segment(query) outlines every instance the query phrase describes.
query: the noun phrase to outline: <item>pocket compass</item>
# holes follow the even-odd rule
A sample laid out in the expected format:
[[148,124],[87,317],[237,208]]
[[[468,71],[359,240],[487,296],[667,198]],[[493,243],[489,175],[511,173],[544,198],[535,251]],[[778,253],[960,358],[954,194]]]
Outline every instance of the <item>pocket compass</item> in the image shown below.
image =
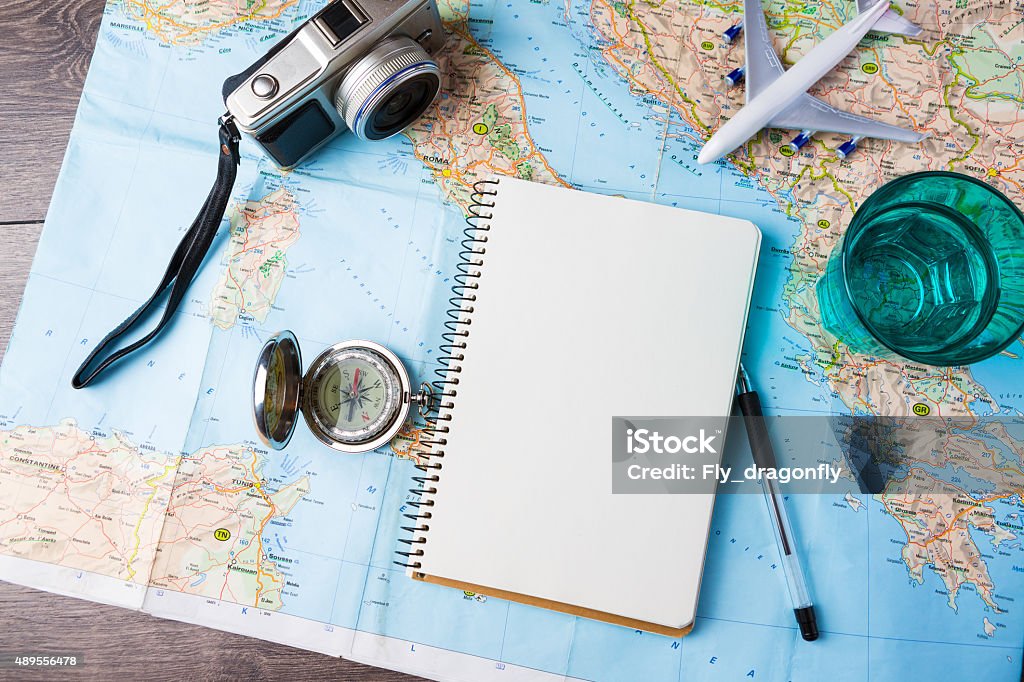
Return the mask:
[[283,331],[271,338],[262,349],[253,377],[253,409],[257,429],[262,440],[273,449],[281,450],[290,442],[300,410],[314,436],[329,447],[345,453],[360,453],[372,450],[390,441],[405,423],[412,405],[416,404],[421,415],[426,417],[433,405],[433,394],[428,384],[422,384],[418,393],[412,394],[409,373],[395,354],[380,344],[359,340],[341,342],[329,347],[316,358],[303,376],[299,343],[291,331]]

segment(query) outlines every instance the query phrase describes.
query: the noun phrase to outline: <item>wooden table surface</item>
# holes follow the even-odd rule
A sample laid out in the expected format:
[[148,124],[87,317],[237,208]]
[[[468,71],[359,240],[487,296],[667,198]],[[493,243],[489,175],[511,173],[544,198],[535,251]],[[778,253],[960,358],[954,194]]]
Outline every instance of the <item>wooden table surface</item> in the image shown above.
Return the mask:
[[[0,194],[0,238],[4,255],[0,262],[0,343],[6,348],[68,138],[100,22],[104,0],[5,0],[0,11]],[[148,616],[137,612],[55,595],[0,582],[0,654],[24,652],[84,654],[85,664],[70,676],[78,678],[179,679],[317,679],[395,681],[417,678],[272,643]],[[53,679],[53,671],[40,671],[25,676]],[[0,669],[0,677],[10,677],[13,671]]]

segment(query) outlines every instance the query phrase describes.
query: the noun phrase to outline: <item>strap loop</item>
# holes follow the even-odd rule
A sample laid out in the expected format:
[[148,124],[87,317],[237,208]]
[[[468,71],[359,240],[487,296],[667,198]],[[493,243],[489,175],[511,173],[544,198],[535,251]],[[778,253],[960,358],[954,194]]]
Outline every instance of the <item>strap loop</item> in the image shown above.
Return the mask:
[[[236,177],[240,159],[238,146],[240,135],[230,115],[225,115],[219,121],[219,137],[220,145],[217,174],[213,187],[194,221],[174,251],[163,276],[150,298],[124,321],[112,330],[96,347],[79,367],[72,379],[72,386],[77,389],[87,386],[114,363],[151,342],[171,320],[210,249],[225,212]],[[108,355],[111,348],[141,320],[151,312],[163,297],[169,286],[170,291],[162,317],[154,328],[140,339]]]

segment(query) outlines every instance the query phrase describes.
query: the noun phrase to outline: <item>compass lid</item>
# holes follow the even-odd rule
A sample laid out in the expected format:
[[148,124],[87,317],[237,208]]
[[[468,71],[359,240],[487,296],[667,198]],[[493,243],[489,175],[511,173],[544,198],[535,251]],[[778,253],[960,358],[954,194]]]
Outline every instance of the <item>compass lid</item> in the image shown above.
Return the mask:
[[277,334],[266,343],[260,354],[253,378],[253,412],[257,430],[264,443],[276,450],[283,449],[289,442],[297,422],[302,382],[302,364],[298,341],[291,331],[285,330]]

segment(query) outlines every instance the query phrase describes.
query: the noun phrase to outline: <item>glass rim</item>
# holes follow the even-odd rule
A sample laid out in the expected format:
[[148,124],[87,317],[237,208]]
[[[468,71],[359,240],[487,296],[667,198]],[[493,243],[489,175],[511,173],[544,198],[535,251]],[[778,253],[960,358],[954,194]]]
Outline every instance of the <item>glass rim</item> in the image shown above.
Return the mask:
[[[891,186],[898,186],[923,176],[934,177],[945,177],[957,181],[962,181],[979,186],[998,199],[1013,212],[1024,227],[1024,213],[1003,193],[980,179],[960,173],[949,171],[919,171],[899,177],[884,184],[873,192],[856,211],[847,229],[842,236],[841,270],[843,286],[852,309],[858,320],[878,343],[889,350],[909,360],[935,366],[935,358],[933,353],[920,353],[899,348],[886,340],[884,336],[863,315],[856,304],[850,288],[850,283],[847,275],[850,254],[848,237],[856,237],[852,233],[855,227],[863,229],[858,222],[858,218],[873,202],[882,190]],[[1004,343],[990,351],[965,353],[954,362],[947,362],[944,366],[950,366],[971,364],[993,357],[1008,348],[1018,338],[1024,335],[1024,319]]]

